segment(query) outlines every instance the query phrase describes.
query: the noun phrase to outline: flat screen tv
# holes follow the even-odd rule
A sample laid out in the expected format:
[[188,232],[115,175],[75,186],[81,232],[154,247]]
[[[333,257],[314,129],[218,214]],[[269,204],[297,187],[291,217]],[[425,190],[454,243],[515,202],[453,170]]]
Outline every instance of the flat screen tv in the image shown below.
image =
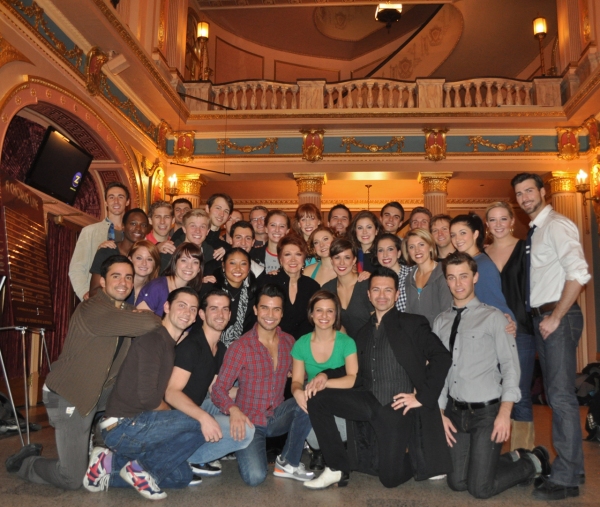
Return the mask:
[[52,127],[48,127],[34,160],[27,174],[25,183],[36,189],[46,193],[67,204],[73,205],[79,189],[93,159],[91,155],[56,130]]

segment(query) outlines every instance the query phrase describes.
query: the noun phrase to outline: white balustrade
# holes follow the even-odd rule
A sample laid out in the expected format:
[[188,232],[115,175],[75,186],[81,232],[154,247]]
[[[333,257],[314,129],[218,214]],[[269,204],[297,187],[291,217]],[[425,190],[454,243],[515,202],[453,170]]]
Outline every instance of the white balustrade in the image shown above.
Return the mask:
[[409,83],[390,80],[374,79],[359,79],[325,85],[325,99],[324,103],[326,109],[356,109],[411,108],[415,107],[416,83]]
[[[298,109],[298,96],[299,86],[295,84],[261,81],[247,81],[222,85],[212,85],[213,100],[216,104],[238,110],[275,110]],[[219,106],[213,106],[212,109],[219,109]]]
[[456,82],[443,83],[444,99],[443,108],[479,107],[495,107],[505,105],[509,106],[516,105],[532,105],[532,92],[534,86],[532,82],[493,78],[485,78],[481,79],[473,79]]

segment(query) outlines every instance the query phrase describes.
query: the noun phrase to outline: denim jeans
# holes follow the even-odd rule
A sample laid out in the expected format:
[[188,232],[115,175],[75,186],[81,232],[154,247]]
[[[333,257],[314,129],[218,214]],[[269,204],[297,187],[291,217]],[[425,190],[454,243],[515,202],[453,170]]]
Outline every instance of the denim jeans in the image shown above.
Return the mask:
[[453,467],[453,472],[448,475],[447,481],[450,488],[456,491],[467,491],[476,498],[489,498],[534,476],[536,471],[533,462],[525,457],[514,461],[510,452],[501,456],[502,443],[496,443],[491,440],[494,423],[500,407],[500,402],[480,409],[468,410],[461,410],[455,407],[450,398],[444,413],[458,431],[454,434],[456,441],[450,449]]
[[226,455],[245,448],[249,445],[254,436],[255,429],[246,425],[246,434],[244,439],[237,441],[232,438],[230,431],[229,416],[223,415],[208,397],[202,404],[201,408],[215,418],[221,429],[223,437],[217,442],[208,442],[200,446],[187,460],[189,463],[198,464],[209,463]]
[[187,486],[192,478],[193,474],[187,460],[194,450],[199,448],[205,441],[198,421],[177,410],[146,411],[133,418],[125,418],[114,428],[109,431],[102,430],[102,435],[106,444],[113,452],[110,487],[130,487],[119,475],[119,471],[130,461],[136,460],[143,469],[151,475],[161,488],[182,488]]
[[266,438],[282,435],[288,433],[287,439],[281,455],[286,460],[293,466],[298,466],[302,453],[305,440],[311,429],[311,424],[308,415],[297,404],[294,398],[290,398],[277,407],[265,426],[256,425],[253,439],[245,449],[237,451],[236,456],[241,477],[245,483],[251,486],[257,486],[265,480],[267,472]]
[[533,422],[533,413],[531,393],[531,387],[536,353],[535,336],[523,333],[517,333],[516,340],[517,350],[521,374],[520,376],[519,387],[521,391],[521,400],[513,406],[512,417],[515,421]]
[[547,399],[552,411],[552,430],[553,444],[558,456],[553,463],[550,481],[560,485],[570,487],[579,485],[579,474],[584,472],[582,441],[582,433],[578,403],[575,392],[576,366],[576,350],[583,328],[583,316],[578,305],[574,304],[562,319],[557,329],[544,340],[539,331],[539,325],[543,317],[534,317],[534,328],[536,339],[536,345],[542,371]]

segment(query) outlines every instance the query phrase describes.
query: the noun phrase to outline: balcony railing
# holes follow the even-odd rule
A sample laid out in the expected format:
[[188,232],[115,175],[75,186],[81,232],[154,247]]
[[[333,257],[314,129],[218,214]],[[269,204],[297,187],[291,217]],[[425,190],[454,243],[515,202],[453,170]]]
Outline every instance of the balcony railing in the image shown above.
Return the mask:
[[262,80],[250,80],[217,85],[207,82],[186,82],[185,86],[188,94],[215,103],[211,104],[190,99],[185,99],[192,113],[223,110],[222,106],[239,111],[258,111],[262,112],[292,110],[367,110],[487,108],[503,106],[535,106],[554,107],[561,106],[560,78],[538,78],[528,81],[499,78],[478,78],[446,83],[445,79],[417,79],[414,83],[389,79],[357,79],[329,84],[324,80],[299,80],[296,84]]

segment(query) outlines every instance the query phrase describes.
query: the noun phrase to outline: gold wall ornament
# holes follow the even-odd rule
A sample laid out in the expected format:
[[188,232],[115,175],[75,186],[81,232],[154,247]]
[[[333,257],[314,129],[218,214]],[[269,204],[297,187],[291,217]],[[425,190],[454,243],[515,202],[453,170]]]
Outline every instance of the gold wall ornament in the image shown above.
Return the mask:
[[558,157],[564,160],[570,161],[579,158],[580,145],[578,137],[581,127],[556,127],[557,137]]
[[563,171],[553,171],[550,178],[547,181],[550,187],[550,193],[551,195],[564,192],[571,193],[575,193],[576,189],[575,184],[576,174],[574,173]]
[[322,194],[322,187],[327,181],[327,177],[325,173],[293,173],[294,178],[296,181],[298,189],[298,195],[306,193],[313,193]]
[[592,115],[583,122],[582,127],[588,130],[589,149],[596,152],[600,151],[600,131],[599,124],[594,115]]
[[9,63],[15,61],[22,61],[28,63],[32,63],[29,59],[7,41],[0,35],[0,68]]
[[178,163],[187,163],[193,160],[195,135],[195,131],[176,131],[172,133],[175,139],[174,156]]
[[144,175],[148,177],[152,177],[157,169],[159,169],[161,165],[159,158],[156,158],[154,162],[151,165],[144,155],[142,157],[141,162],[141,166],[143,170]]
[[[44,19],[44,10],[34,1],[30,6],[26,6],[21,0],[5,0],[12,8],[14,13],[20,17],[29,25],[33,28],[37,36],[44,42],[52,47],[59,55],[68,60],[75,60],[75,63],[69,62],[78,72],[81,65],[83,56],[83,52],[75,43],[71,50],[67,50],[66,46],[54,33],[48,26],[46,19]],[[32,20],[26,18],[33,18],[33,22]]]
[[178,175],[178,187],[180,191],[180,195],[194,195],[200,197],[201,190],[202,186],[206,184],[206,180],[200,175],[196,174],[188,174],[184,175]]
[[423,188],[423,193],[447,193],[448,184],[453,175],[453,172],[436,173],[438,172],[421,172],[418,176],[418,182],[422,184]]
[[532,145],[532,136],[523,135],[518,137],[519,138],[510,145],[503,143],[493,143],[489,140],[485,140],[482,136],[470,136],[467,146],[473,146],[473,152],[479,152],[479,145],[492,148],[502,152],[518,148],[519,146],[524,146],[524,152],[529,152]]
[[423,131],[425,134],[425,145],[426,159],[433,161],[438,161],[446,158],[446,134],[449,130],[447,128],[439,129],[424,128]]
[[157,149],[161,155],[166,155],[167,151],[167,137],[172,133],[172,129],[169,123],[163,119],[159,124],[156,129],[156,145]]
[[248,153],[260,150],[270,146],[269,154],[274,154],[276,149],[278,148],[278,138],[267,138],[257,146],[244,145],[246,146],[241,146],[236,143],[231,141],[228,139],[218,139],[216,140],[219,152],[224,155],[227,148]]
[[87,60],[85,69],[86,87],[91,96],[94,96],[102,92],[101,88],[103,74],[101,70],[103,66],[108,60],[108,57],[99,47],[95,46],[90,49],[87,55]]
[[310,162],[316,162],[323,159],[324,143],[324,136],[325,132],[322,128],[318,130],[314,129],[300,131],[303,135],[302,158]]
[[402,153],[405,137],[403,136],[396,137],[392,137],[391,140],[383,145],[372,144],[368,145],[358,140],[354,137],[346,137],[342,138],[341,147],[346,147],[346,153],[351,153],[351,146],[354,146],[365,149],[373,153],[389,149],[393,146],[396,146],[396,150],[391,152],[393,154],[397,154]]
[[158,28],[157,41],[157,47],[161,52],[164,48],[165,39],[166,33],[166,0],[161,0],[160,5],[159,24]]

